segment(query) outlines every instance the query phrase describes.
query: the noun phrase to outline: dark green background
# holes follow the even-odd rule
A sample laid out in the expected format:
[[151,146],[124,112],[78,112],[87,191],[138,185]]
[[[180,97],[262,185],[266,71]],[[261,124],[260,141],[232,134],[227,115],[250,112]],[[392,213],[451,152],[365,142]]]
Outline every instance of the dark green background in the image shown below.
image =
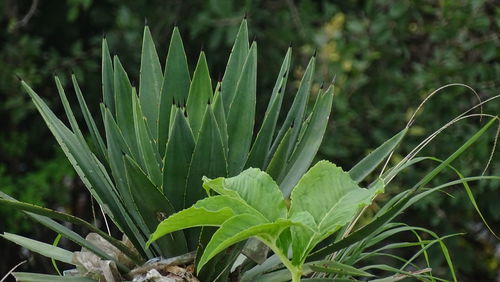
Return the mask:
[[[177,23],[183,36],[189,62],[193,67],[202,46],[206,52],[212,76],[215,80],[222,73],[238,26],[244,14],[248,14],[251,36],[256,38],[259,50],[258,83],[258,112],[262,115],[283,56],[290,42],[294,45],[292,82],[287,93],[290,100],[309,57],[318,49],[318,64],[315,87],[337,75],[337,85],[332,118],[318,158],[327,158],[347,169],[371,150],[402,128],[421,100],[435,89],[448,83],[464,83],[476,89],[483,100],[498,94],[500,82],[500,7],[493,1],[408,1],[229,1],[225,0],[191,1],[46,0],[40,1],[2,0],[0,8],[0,189],[18,199],[69,211],[79,216],[92,218],[89,197],[51,135],[20,86],[16,75],[28,81],[58,114],[63,112],[53,81],[53,74],[57,73],[66,85],[71,71],[76,73],[88,101],[95,113],[101,98],[100,71],[100,45],[103,34],[107,37],[112,54],[118,54],[126,69],[137,84],[142,30],[147,17],[162,63],[165,57],[172,27]],[[463,191],[457,187],[449,190],[453,196],[439,194],[421,201],[413,210],[400,217],[400,221],[430,228],[440,235],[464,231],[468,234],[447,241],[461,281],[491,281],[500,277],[500,244],[487,232]],[[464,88],[454,87],[443,91],[429,102],[395,157],[400,159],[423,138],[447,121],[476,103],[476,97]],[[449,129],[426,149],[422,154],[444,158],[469,137],[482,123],[477,119],[469,119]],[[50,261],[21,251],[14,245],[0,240],[0,276],[22,259],[30,260],[20,269],[53,272]],[[491,226],[500,233],[500,212],[498,182],[483,182],[472,187],[477,200]],[[0,207],[0,231],[19,232],[51,243],[55,235],[32,223],[20,214]],[[454,164],[465,175],[479,175],[488,160],[494,137],[493,131]],[[385,199],[415,182],[435,164],[425,163],[401,175],[387,190]],[[437,249],[431,251],[431,262],[437,273],[447,277],[442,258]],[[487,174],[500,175],[499,158],[496,153]],[[485,106],[485,111],[498,115],[500,103],[494,102]],[[440,181],[454,179],[452,173],[443,175]],[[410,236],[401,240],[416,240]]]

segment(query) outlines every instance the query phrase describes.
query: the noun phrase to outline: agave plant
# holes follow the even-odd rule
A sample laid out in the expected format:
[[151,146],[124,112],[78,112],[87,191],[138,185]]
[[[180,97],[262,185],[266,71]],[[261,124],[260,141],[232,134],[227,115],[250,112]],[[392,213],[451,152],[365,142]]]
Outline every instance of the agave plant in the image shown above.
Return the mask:
[[[444,161],[415,155],[440,132],[427,139],[397,165],[385,170],[365,189],[358,187],[390,155],[408,132],[408,126],[392,137],[346,172],[332,164],[322,161],[307,172],[320,145],[332,107],[333,85],[320,90],[310,113],[305,114],[314,76],[315,58],[311,58],[286,117],[278,131],[277,124],[290,67],[291,48],[286,53],[259,130],[254,134],[256,106],[257,43],[248,41],[247,21],[242,20],[223,78],[213,88],[206,57],[202,51],[191,78],[179,30],[174,27],[164,69],[160,64],[149,28],[144,28],[139,89],[132,85],[118,57],[111,58],[106,40],[103,40],[102,65],[103,102],[100,106],[103,129],[90,112],[75,76],[72,82],[90,137],[88,142],[81,130],[58,76],[55,81],[69,124],[65,124],[23,80],[23,85],[69,160],[105,215],[125,236],[120,240],[84,220],[71,215],[18,201],[0,191],[0,203],[23,211],[29,216],[59,234],[53,245],[9,233],[0,236],[52,259],[58,272],[56,260],[76,266],[62,276],[27,273],[14,273],[19,281],[101,280],[132,279],[136,281],[168,277],[182,281],[299,281],[302,275],[316,281],[371,279],[383,271],[385,279],[396,280],[407,277],[429,280],[435,279],[428,267],[421,268],[413,262],[432,245],[439,244],[455,279],[452,262],[442,238],[428,230],[392,222],[397,215],[426,195],[454,184],[462,184],[470,196],[469,182],[483,179],[498,180],[497,176],[465,177],[458,173],[459,179],[427,190],[423,188],[487,131],[498,118],[494,118]],[[369,223],[354,229],[364,210],[392,179],[407,167],[426,160],[438,161],[439,165],[411,187],[388,201]],[[384,239],[402,232],[413,232],[418,241],[398,243],[374,249]],[[413,258],[406,259],[389,254],[384,251],[408,246],[422,247]],[[387,255],[404,262],[401,267],[370,263],[370,258]],[[56,246],[62,236],[83,247],[80,252],[71,252]],[[55,220],[83,226],[91,232],[84,238]],[[434,238],[421,240],[419,232]],[[465,118],[464,114],[452,120],[451,124]],[[229,230],[235,226],[244,233]],[[331,214],[337,215],[323,222]]]
[[[162,69],[149,28],[145,26],[142,47],[139,88],[134,87],[117,56],[111,58],[106,39],[102,43],[102,83],[103,101],[100,105],[103,130],[99,126],[99,118],[91,115],[76,78],[72,76],[73,86],[90,135],[90,142],[87,141],[69,103],[62,84],[56,75],[55,82],[70,125],[61,121],[27,83],[21,82],[81,179],[105,214],[130,241],[133,249],[83,220],[65,214],[18,202],[2,194],[3,202],[29,212],[33,218],[106,260],[112,260],[125,274],[133,265],[128,266],[102,251],[92,243],[44,216],[66,220],[89,228],[122,252],[137,266],[154,257],[173,257],[196,251],[199,245],[201,229],[182,231],[156,241],[149,249],[145,247],[146,240],[163,219],[207,196],[202,189],[202,177],[227,177],[236,175],[246,168],[253,167],[268,171],[280,184],[281,189],[287,193],[309,167],[318,149],[325,131],[332,104],[333,86],[318,94],[315,105],[310,114],[306,113],[315,67],[315,57],[311,58],[291,106],[281,127],[276,129],[291,63],[291,47],[286,53],[259,131],[254,135],[256,104],[257,56],[257,42],[249,43],[247,23],[245,18],[241,24],[222,79],[213,87],[205,53],[201,52],[193,75],[189,70],[181,37],[177,28],[173,29],[166,61]],[[230,269],[224,267],[235,260],[240,251],[235,249],[234,254],[221,256],[222,263],[214,263],[212,270],[200,276],[205,278],[228,275]]]

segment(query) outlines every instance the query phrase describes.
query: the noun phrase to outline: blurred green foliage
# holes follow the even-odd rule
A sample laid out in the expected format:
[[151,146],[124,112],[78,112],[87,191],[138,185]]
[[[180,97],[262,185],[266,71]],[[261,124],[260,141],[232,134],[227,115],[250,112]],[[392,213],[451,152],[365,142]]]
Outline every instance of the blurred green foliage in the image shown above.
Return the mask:
[[[205,48],[212,76],[216,80],[222,71],[241,17],[247,13],[252,34],[258,40],[259,52],[258,108],[264,109],[281,59],[290,43],[294,46],[294,66],[305,65],[308,57],[317,49],[319,59],[316,86],[335,73],[337,84],[333,118],[319,155],[349,169],[356,161],[403,127],[420,102],[432,91],[448,83],[464,83],[476,89],[483,100],[498,94],[500,79],[500,56],[498,31],[500,26],[500,9],[493,0],[459,1],[448,0],[434,1],[417,0],[383,1],[317,1],[307,0],[259,1],[199,0],[189,1],[43,0],[4,0],[0,5],[0,119],[0,188],[21,200],[75,211],[76,200],[70,196],[78,186],[73,184],[74,173],[65,159],[26,95],[21,91],[16,75],[28,81],[58,114],[62,110],[52,77],[57,72],[65,85],[71,71],[78,75],[89,105],[96,107],[100,94],[100,40],[105,32],[112,53],[118,54],[134,81],[138,81],[139,57],[144,19],[148,19],[159,50],[166,50],[171,28],[177,22],[183,36],[189,63],[194,66],[200,48]],[[451,197],[444,194],[436,195],[421,202],[402,221],[427,227],[442,235],[454,232],[468,232],[466,236],[450,240],[448,244],[461,280],[494,280],[500,269],[499,244],[486,231],[464,192],[455,187]],[[428,102],[395,159],[401,158],[424,137],[455,116],[477,103],[477,98],[463,87],[446,88]],[[471,119],[455,125],[424,150],[424,155],[444,157],[458,147],[481,123]],[[499,183],[483,182],[472,187],[479,205],[492,226],[500,226],[500,208],[493,194]],[[489,141],[485,139],[455,165],[465,175],[480,174],[489,157],[493,142],[493,132]],[[32,226],[19,215],[0,209],[0,230],[31,232]],[[388,192],[406,188],[412,181],[412,175],[425,172],[434,164],[429,162],[409,171]],[[499,157],[496,153],[487,174],[500,175]],[[499,114],[498,101],[486,105],[484,111]],[[295,78],[304,70],[295,68]],[[0,271],[6,272],[6,266],[1,264]],[[159,53],[162,63],[166,54]],[[443,177],[454,178],[452,173]],[[297,83],[289,83],[291,89]]]

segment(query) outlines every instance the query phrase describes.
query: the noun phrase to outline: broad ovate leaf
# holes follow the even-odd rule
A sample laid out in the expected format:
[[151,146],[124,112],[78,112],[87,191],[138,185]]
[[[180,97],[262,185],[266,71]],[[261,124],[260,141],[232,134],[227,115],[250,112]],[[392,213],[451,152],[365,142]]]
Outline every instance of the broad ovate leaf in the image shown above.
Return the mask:
[[[299,261],[302,261],[310,250],[319,242],[350,222],[355,216],[361,207],[370,204],[376,194],[383,192],[384,184],[380,181],[370,189],[360,188],[351,178],[348,173],[344,172],[342,169],[327,161],[320,161],[305,174],[293,190],[291,196],[291,207],[288,216],[293,217],[297,214],[303,212],[309,212],[313,218],[318,227],[318,234],[311,238],[308,244],[293,249],[297,252],[302,249]],[[297,259],[295,254],[294,252],[294,260]],[[296,237],[301,234],[295,234]]]
[[236,243],[255,236],[270,246],[274,246],[274,242],[279,236],[283,230],[294,224],[290,221],[285,219],[281,219],[271,223],[265,221],[261,218],[257,216],[249,214],[242,214],[233,217],[223,223],[219,229],[214,234],[207,246],[198,264],[198,271],[214,256],[230,246]]
[[267,173],[255,168],[249,168],[238,175],[234,177],[224,179],[220,178],[209,181],[205,181],[204,185],[205,189],[211,189],[220,194],[239,197],[262,214],[266,218],[270,221],[274,221],[280,218],[286,218],[287,210],[283,195],[279,189],[278,185],[274,181]]
[[[232,197],[220,195],[206,198],[199,201],[191,207],[176,213],[166,219],[159,224],[155,232],[151,235],[147,245],[148,245],[165,235],[175,231],[193,227],[208,226],[219,226],[234,215],[243,214],[252,214],[258,217],[258,212],[243,202],[239,199]],[[261,216],[260,221],[266,221]]]

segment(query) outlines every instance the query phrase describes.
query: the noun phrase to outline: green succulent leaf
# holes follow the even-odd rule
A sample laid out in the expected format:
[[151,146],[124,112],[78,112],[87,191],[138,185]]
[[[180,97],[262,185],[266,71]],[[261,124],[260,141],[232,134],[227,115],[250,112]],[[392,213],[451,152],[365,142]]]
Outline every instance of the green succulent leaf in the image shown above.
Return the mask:
[[176,211],[181,211],[184,207],[185,190],[189,169],[195,146],[195,141],[187,120],[180,109],[175,112],[175,119],[173,123],[170,136],[167,144],[166,153],[164,158],[163,173],[163,182],[162,186],[164,195],[171,201],[174,206]]
[[107,40],[103,37],[102,46],[102,85],[103,99],[104,103],[110,110],[113,116],[115,115],[115,110],[114,87],[114,77],[113,64],[107,44]]
[[204,52],[201,52],[198,61],[189,90],[189,94],[187,98],[187,108],[189,123],[196,139],[199,133],[202,124],[203,118],[207,104],[212,98],[212,86],[207,61]]
[[54,259],[65,263],[72,264],[72,259],[73,253],[64,249],[42,242],[25,237],[18,235],[9,233],[0,234],[1,237],[17,244],[32,251],[40,254],[46,257]]
[[224,150],[219,128],[212,109],[211,107],[207,107],[205,113],[200,133],[196,143],[188,174],[187,183],[185,190],[184,204],[184,208],[188,207],[200,199],[204,198],[205,194],[202,188],[202,177],[217,177],[227,175],[227,171]]
[[11,274],[15,277],[16,281],[29,282],[51,282],[55,281],[72,282],[95,282],[96,280],[89,278],[85,277],[73,276],[63,276],[44,274],[35,273],[21,272],[14,272]]
[[247,21],[248,20],[244,19],[241,24],[229,57],[225,72],[223,78],[222,83],[221,94],[226,115],[228,114],[234,98],[236,91],[237,85],[241,75],[244,63],[246,60],[249,50],[248,32]]
[[160,63],[152,36],[148,26],[145,26],[143,36],[141,59],[139,92],[140,102],[141,107],[143,110],[144,116],[152,137],[155,139],[158,137],[157,126],[159,112],[160,94],[163,79],[163,75]]
[[127,144],[131,151],[131,155],[136,159],[139,159],[140,154],[139,154],[134,125],[133,106],[133,93],[131,84],[127,74],[117,56],[115,56],[114,59],[114,93],[116,116],[116,122]]
[[[285,175],[280,184],[280,186],[285,196],[289,196],[292,188],[309,167],[321,144],[328,122],[332,106],[333,94],[333,84],[321,95],[317,98],[317,102],[314,107],[309,121],[305,127],[303,136],[299,141],[288,162]],[[290,139],[294,140],[294,131],[292,130]],[[279,177],[277,181],[281,181]]]
[[[138,165],[129,156],[125,156],[124,160],[130,192],[137,208],[149,231],[146,235],[147,236],[154,231],[160,222],[167,218],[175,212],[174,208],[167,198],[160,191],[148,178]],[[183,233],[178,232],[170,236],[166,236],[156,242],[165,256],[176,256],[187,252],[187,246]]]
[[404,128],[404,129],[386,141],[372,152],[355,165],[349,172],[350,175],[353,180],[358,183],[360,182],[374,170],[400,143],[406,135],[408,128]]
[[279,115],[289,73],[291,56],[291,48],[289,48],[283,61],[278,77],[274,86],[268,106],[264,116],[264,120],[253,145],[251,150],[245,167],[254,167],[264,169],[266,165],[265,160],[271,145],[272,139],[274,135],[276,125]]
[[132,100],[134,124],[137,142],[141,156],[139,163],[144,170],[146,171],[149,178],[156,187],[161,187],[162,181],[162,175],[160,166],[161,162],[158,151],[151,133],[147,125],[147,120],[144,116],[139,100],[133,88]]
[[237,85],[235,95],[231,104],[227,120],[228,142],[228,172],[230,176],[234,176],[242,170],[247,160],[253,134],[254,127],[256,100],[257,59],[257,44],[254,42],[251,47],[242,70],[242,73]]

